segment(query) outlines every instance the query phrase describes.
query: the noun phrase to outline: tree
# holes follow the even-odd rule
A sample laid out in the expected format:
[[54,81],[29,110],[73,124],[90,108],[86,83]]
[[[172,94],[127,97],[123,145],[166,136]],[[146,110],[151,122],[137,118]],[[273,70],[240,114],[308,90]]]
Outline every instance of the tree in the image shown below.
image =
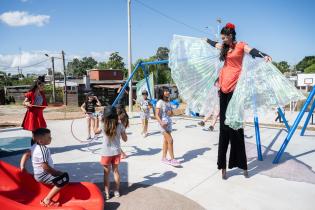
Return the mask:
[[282,73],[290,71],[290,69],[289,71],[290,66],[286,61],[282,61],[278,63],[277,62],[273,62],[273,63],[281,72]]
[[107,68],[114,69],[119,69],[124,70],[125,68],[125,63],[123,62],[123,58],[120,56],[118,52],[114,52],[113,54],[112,52],[109,58],[109,60],[106,64]]
[[[171,75],[171,70],[168,66],[168,64],[162,64],[157,66],[156,79],[156,83],[159,84],[173,83],[173,81]],[[169,58],[169,49],[165,47],[159,47],[157,50],[156,54],[156,58],[159,60],[168,60]]]
[[97,69],[107,69],[108,67],[107,68],[107,63],[105,62],[99,62],[97,65]]
[[169,54],[169,49],[166,47],[159,47],[156,53],[156,56],[158,60],[168,60]]
[[85,57],[81,60],[80,60],[76,58],[74,59],[70,62],[68,62],[67,66],[68,72],[74,76],[80,77],[84,75],[86,75],[86,71],[90,69],[95,68],[97,64],[97,62],[94,58],[90,57]]
[[307,56],[303,58],[302,61],[301,61],[297,64],[295,68],[296,68],[297,72],[298,71],[304,72],[305,69],[310,66],[314,64],[315,64],[315,56]]
[[304,69],[304,73],[315,73],[315,63],[311,65]]

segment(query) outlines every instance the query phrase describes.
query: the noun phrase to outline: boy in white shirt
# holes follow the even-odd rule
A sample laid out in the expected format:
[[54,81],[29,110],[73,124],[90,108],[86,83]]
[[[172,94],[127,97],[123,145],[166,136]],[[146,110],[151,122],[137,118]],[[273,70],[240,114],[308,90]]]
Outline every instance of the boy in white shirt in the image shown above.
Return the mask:
[[[53,187],[44,199],[39,202],[43,206],[59,206],[59,202],[53,201],[52,199],[65,185],[69,183],[69,177],[67,173],[56,170],[54,167],[49,148],[45,147],[51,143],[51,134],[49,129],[44,128],[40,128],[34,131],[34,139],[36,143],[32,145],[31,149],[31,153],[32,163],[34,173],[34,177],[36,181],[44,183],[44,184],[53,185]],[[24,168],[27,158],[22,158],[21,166]]]

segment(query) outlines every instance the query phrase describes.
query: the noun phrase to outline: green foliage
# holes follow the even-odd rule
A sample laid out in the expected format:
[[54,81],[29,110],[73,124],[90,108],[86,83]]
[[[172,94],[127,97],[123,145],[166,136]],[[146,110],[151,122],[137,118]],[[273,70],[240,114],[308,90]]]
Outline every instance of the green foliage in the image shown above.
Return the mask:
[[117,69],[124,70],[125,68],[125,63],[123,62],[123,58],[120,56],[118,52],[115,52],[110,55],[109,60],[106,64],[106,67],[110,69]]
[[[48,101],[50,104],[52,101],[52,92],[53,94],[52,88],[53,90],[53,85],[51,84],[46,84],[44,87],[44,91]],[[63,102],[63,88],[61,87],[55,87],[56,102]]]
[[273,63],[282,73],[290,71],[290,64],[289,66],[288,62],[284,61],[282,61],[278,63],[277,62],[273,62]]
[[299,62],[295,67],[297,71],[299,71],[304,72],[306,69],[307,68],[314,64],[315,64],[315,56],[307,56],[303,58],[302,61]]
[[311,65],[304,69],[304,73],[315,73],[315,63]]
[[[162,84],[173,83],[173,81],[171,77],[171,69],[169,68],[167,64],[160,64],[156,65],[152,65],[148,66],[147,65],[148,75],[152,73],[154,74],[154,75],[155,84]],[[140,59],[136,62],[139,63],[140,61],[145,62],[160,60],[168,60],[169,55],[169,49],[165,47],[159,47],[157,50],[156,55],[150,57],[145,59]],[[140,68],[135,74],[134,79],[137,80],[141,80],[144,78],[144,74],[142,69]]]
[[97,63],[97,62],[94,58],[90,57],[85,57],[81,60],[80,60],[76,58],[74,59],[70,62],[68,62],[67,67],[68,74],[70,74],[74,76],[81,77],[84,75],[86,75],[86,70],[92,69],[96,67]]

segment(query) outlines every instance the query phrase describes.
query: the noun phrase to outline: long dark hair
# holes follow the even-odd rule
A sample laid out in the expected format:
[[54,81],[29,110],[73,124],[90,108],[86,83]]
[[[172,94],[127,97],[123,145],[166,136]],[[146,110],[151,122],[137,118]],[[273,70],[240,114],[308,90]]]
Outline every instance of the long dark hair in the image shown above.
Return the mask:
[[107,136],[112,140],[112,138],[116,136],[116,131],[118,124],[118,117],[117,112],[115,107],[109,106],[105,106],[104,109],[102,121],[104,122],[104,131]]
[[165,87],[160,87],[162,88],[159,88],[158,94],[159,92],[158,97],[159,101],[160,99],[163,100],[164,100],[164,92],[166,91],[170,92],[169,88]]
[[39,76],[34,82],[29,91],[33,92],[37,89],[38,89],[39,86],[44,84],[45,82],[45,76],[43,75],[44,76]]
[[[232,40],[233,42],[236,41],[236,33],[234,28],[227,26],[226,26],[221,29],[221,35],[225,35],[227,36],[232,35]],[[220,55],[220,61],[225,61],[226,57],[230,47],[228,44],[223,43]]]

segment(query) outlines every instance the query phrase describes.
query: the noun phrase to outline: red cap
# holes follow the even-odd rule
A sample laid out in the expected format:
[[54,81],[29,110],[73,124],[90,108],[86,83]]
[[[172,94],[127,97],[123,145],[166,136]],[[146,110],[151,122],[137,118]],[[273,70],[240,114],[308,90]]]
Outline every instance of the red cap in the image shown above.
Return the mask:
[[229,22],[230,23],[227,23],[225,27],[227,28],[234,29],[235,29],[235,25]]

